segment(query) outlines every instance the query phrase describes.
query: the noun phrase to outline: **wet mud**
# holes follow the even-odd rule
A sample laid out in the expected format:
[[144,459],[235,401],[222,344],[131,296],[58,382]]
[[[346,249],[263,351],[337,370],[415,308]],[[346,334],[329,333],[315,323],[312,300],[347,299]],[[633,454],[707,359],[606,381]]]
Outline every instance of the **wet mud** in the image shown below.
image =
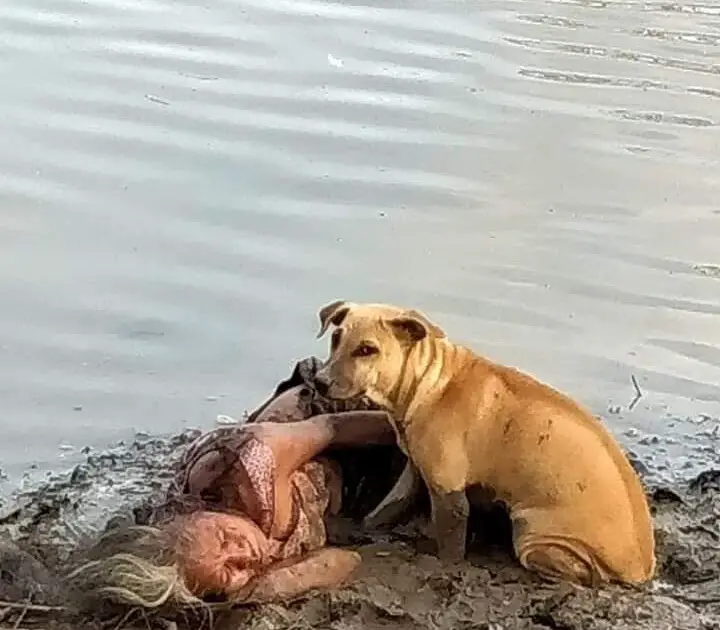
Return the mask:
[[335,630],[437,628],[497,630],[503,629],[618,630],[634,628],[692,630],[720,628],[720,470],[709,470],[675,487],[647,484],[656,526],[659,566],[657,578],[648,586],[638,589],[611,587],[595,590],[544,583],[518,566],[509,545],[509,524],[502,510],[473,515],[472,536],[467,563],[451,570],[444,569],[430,551],[421,516],[389,532],[369,534],[348,517],[329,523],[330,543],[354,546],[363,555],[363,562],[352,583],[330,592],[311,593],[295,601],[249,608],[147,616],[135,611],[110,621],[85,613],[80,617],[69,607],[62,576],[99,532],[110,524],[142,522],[148,506],[161,495],[170,479],[173,463],[198,432],[191,430],[167,440],[142,437],[100,453],[87,452],[85,462],[66,475],[60,475],[0,506],[0,627],[27,628],[158,627],[168,629],[209,625],[219,629],[293,630],[319,628]]

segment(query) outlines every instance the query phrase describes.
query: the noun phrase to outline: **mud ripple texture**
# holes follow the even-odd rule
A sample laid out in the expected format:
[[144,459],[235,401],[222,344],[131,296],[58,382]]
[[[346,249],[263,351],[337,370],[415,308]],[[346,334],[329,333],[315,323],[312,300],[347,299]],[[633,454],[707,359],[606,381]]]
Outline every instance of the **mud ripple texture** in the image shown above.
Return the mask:
[[[650,630],[709,630],[720,626],[720,470],[708,470],[688,482],[671,487],[648,485],[658,538],[659,576],[650,586],[640,589],[613,587],[596,591],[544,584],[517,566],[508,549],[500,540],[487,540],[471,549],[467,563],[453,570],[445,570],[432,554],[424,553],[420,524],[412,522],[387,534],[371,537],[346,522],[330,531],[335,543],[354,545],[365,559],[353,583],[332,592],[313,593],[296,601],[217,613],[211,621],[217,629],[298,630],[306,627],[333,630],[440,628],[491,630],[507,629],[618,630],[646,628]],[[49,478],[41,487],[18,495],[14,504],[3,506],[0,516],[0,599],[60,606],[67,600],[58,576],[79,549],[112,519],[143,520],[144,505],[165,488],[173,461],[197,432],[189,431],[170,439],[141,438],[100,453],[87,453],[85,462],[66,475]],[[68,620],[58,611],[34,611],[44,619],[34,619],[32,610],[25,612],[25,625],[42,623],[46,627],[93,627],[95,620]],[[129,617],[125,621],[126,627],[183,627],[184,619]],[[15,626],[22,607],[3,610],[0,603],[0,625]]]

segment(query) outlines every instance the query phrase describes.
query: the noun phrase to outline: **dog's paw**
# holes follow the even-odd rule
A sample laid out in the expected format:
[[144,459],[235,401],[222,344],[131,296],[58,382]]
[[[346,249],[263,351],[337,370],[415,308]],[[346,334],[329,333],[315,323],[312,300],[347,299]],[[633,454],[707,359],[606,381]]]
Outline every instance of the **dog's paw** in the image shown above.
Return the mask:
[[436,557],[440,563],[446,569],[451,569],[459,566],[465,563],[465,554],[464,549],[449,549],[440,545],[431,537],[422,537],[416,540],[416,551],[420,554],[430,555]]

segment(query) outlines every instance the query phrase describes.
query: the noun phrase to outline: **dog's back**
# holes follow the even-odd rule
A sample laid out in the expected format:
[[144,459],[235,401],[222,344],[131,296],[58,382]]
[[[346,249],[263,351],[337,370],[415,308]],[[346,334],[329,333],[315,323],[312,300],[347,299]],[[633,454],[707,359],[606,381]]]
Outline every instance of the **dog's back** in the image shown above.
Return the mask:
[[[617,441],[596,417],[568,396],[527,374],[474,355],[474,360],[463,368],[461,379],[467,388],[471,380],[476,382],[476,391],[487,390],[484,399],[493,399],[494,416],[486,431],[479,431],[497,452],[488,482],[498,488],[503,488],[519,504],[573,501],[573,508],[580,512],[587,506],[586,514],[577,514],[577,524],[584,523],[583,530],[612,567],[615,555],[633,581],[642,581],[653,575],[655,569],[654,536],[652,522],[646,497],[639,479]],[[611,547],[602,552],[608,537],[613,538]],[[487,445],[478,446],[480,450],[487,451]],[[533,497],[533,485],[538,496]]]

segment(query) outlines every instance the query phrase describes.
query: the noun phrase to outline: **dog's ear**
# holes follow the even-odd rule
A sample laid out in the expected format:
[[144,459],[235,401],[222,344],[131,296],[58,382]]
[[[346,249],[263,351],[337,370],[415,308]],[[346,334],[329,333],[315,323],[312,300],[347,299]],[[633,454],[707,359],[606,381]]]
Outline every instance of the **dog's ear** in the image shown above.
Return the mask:
[[318,314],[321,326],[316,338],[321,338],[325,333],[331,324],[339,326],[347,315],[352,305],[343,300],[338,300],[327,305],[321,308]]
[[415,342],[420,341],[426,337],[431,336],[437,338],[445,338],[446,334],[442,329],[431,321],[421,313],[413,309],[406,311],[401,315],[390,320],[390,325],[398,332],[408,337]]

